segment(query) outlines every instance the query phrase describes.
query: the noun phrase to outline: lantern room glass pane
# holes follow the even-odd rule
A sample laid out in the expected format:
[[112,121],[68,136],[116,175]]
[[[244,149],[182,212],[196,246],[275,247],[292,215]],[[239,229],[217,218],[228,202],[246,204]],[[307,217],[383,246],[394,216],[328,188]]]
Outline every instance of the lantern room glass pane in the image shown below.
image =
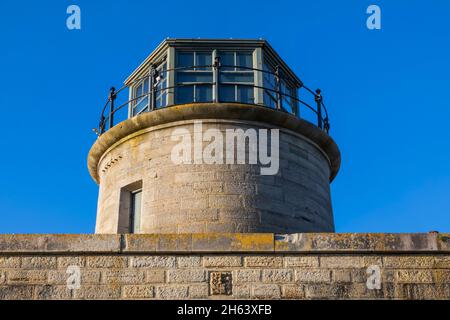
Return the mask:
[[207,66],[211,66],[212,64],[212,53],[210,52],[196,52],[195,66],[200,66],[200,68],[196,68],[196,70],[211,70],[211,67],[205,67]]
[[[236,65],[242,67],[252,68],[253,66],[253,57],[252,53],[248,52],[237,52],[236,55]],[[238,67],[238,70],[249,70],[247,69],[239,69]]]
[[223,102],[235,102],[236,98],[235,97],[235,85],[220,85],[219,89],[219,93],[220,101]]
[[249,86],[238,85],[237,88],[237,101],[242,103],[246,103],[253,104],[254,102],[254,91],[253,87]]
[[235,60],[235,56],[234,52],[220,52],[219,54],[221,65],[224,66],[221,70],[225,70],[223,71],[230,70],[234,70]]
[[179,104],[190,103],[194,101],[194,86],[192,85],[186,85],[188,86],[183,86],[177,87],[176,94],[176,103]]
[[180,51],[182,52],[178,52],[177,57],[177,67],[189,67],[194,65],[194,52],[186,52]]

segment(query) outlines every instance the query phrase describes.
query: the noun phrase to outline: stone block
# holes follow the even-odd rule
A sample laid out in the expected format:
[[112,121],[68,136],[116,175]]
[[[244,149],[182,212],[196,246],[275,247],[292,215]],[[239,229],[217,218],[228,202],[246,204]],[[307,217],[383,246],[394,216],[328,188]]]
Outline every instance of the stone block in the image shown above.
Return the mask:
[[86,265],[86,257],[82,256],[67,256],[65,257],[57,257],[57,267],[60,268],[66,268],[69,266],[74,266],[85,267]]
[[234,276],[233,278],[236,283],[255,283],[260,281],[261,279],[261,270],[259,269],[240,269],[234,271]]
[[41,235],[29,234],[5,234],[0,236],[0,253],[26,253],[47,252],[58,253],[56,252],[66,253],[70,252],[75,253],[91,252],[100,253],[107,253],[120,252],[120,235],[110,234],[45,234]]
[[130,266],[134,268],[174,268],[176,263],[176,258],[173,256],[136,256],[130,258]]
[[324,268],[334,268],[338,269],[353,268],[366,268],[372,265],[378,265],[381,269],[382,265],[382,258],[378,256],[373,256],[351,255],[329,255],[331,256],[325,255],[327,256],[320,256],[320,266]]
[[270,269],[266,270],[263,270],[262,277],[262,281],[264,282],[279,283],[279,284],[288,283],[293,281],[294,275],[293,270],[285,269]]
[[208,298],[209,292],[209,288],[207,284],[203,284],[201,285],[191,285],[188,290],[189,292],[189,298],[194,299],[203,299]]
[[268,256],[249,256],[245,257],[245,266],[248,267],[272,267],[277,268],[282,267],[283,263],[283,258],[280,256],[272,256],[266,255]]
[[93,268],[125,268],[127,265],[127,257],[121,256],[89,256],[91,257],[87,257],[87,263],[88,267]]
[[319,258],[316,256],[287,256],[284,258],[286,267],[302,267],[317,268],[319,265]]
[[195,252],[266,252],[272,252],[274,247],[274,234],[249,233],[245,234],[227,233],[223,234],[215,233],[207,233],[205,234],[192,234],[192,250]]
[[99,300],[117,299],[120,298],[121,294],[120,286],[116,285],[82,285],[79,289],[73,290],[73,294],[75,299]]
[[305,296],[302,285],[291,285],[287,284],[289,285],[283,285],[282,288],[282,298],[287,299],[303,299]]
[[397,282],[410,283],[433,283],[433,278],[430,270],[399,270],[395,272],[395,278]]
[[114,285],[119,284],[140,284],[144,282],[145,275],[144,271],[138,270],[129,270],[126,269],[122,270],[112,270],[104,271],[102,277],[102,282],[106,284]]
[[331,272],[330,270],[322,269],[297,269],[299,270],[295,270],[295,280],[298,282],[305,283],[312,282],[329,283],[331,279]]
[[177,266],[180,268],[188,268],[199,267],[202,265],[202,261],[200,256],[179,256],[181,257],[177,257]]
[[14,257],[0,256],[0,268],[20,268],[21,262],[21,258],[19,257]]
[[188,286],[160,286],[158,287],[157,288],[157,298],[162,299],[184,299],[188,298]]
[[203,263],[204,267],[208,268],[215,267],[235,267],[242,266],[242,257],[238,256],[205,256],[203,259]]
[[168,270],[167,272],[168,276],[167,281],[170,283],[182,283],[201,282],[206,281],[206,274],[204,270],[200,269],[176,269],[172,270]]
[[48,276],[47,271],[43,270],[17,270],[13,271],[7,271],[7,284],[25,284],[29,285],[38,284],[46,284]]
[[164,283],[165,281],[165,270],[151,269],[145,271],[145,279],[146,283]]
[[22,260],[22,269],[55,269],[57,266],[57,258],[55,257],[38,257],[32,256],[34,257],[23,257]]
[[35,289],[35,296],[34,298],[38,300],[67,300],[72,298],[72,290],[68,289],[67,286],[42,285],[44,286],[36,286]]
[[122,294],[123,298],[130,299],[146,299],[153,298],[154,296],[154,288],[153,286],[143,285],[126,285],[122,287]]
[[22,285],[10,285],[6,286],[0,285],[0,300],[31,300],[33,297],[33,288],[32,286]]
[[252,291],[252,296],[253,298],[262,299],[279,299],[281,296],[281,291],[279,285],[273,284],[257,284],[253,286]]

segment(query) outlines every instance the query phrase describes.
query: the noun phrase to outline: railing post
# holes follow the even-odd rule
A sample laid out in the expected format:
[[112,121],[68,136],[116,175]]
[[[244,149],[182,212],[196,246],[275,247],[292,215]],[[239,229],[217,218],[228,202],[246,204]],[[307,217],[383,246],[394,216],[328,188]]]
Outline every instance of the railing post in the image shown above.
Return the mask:
[[321,90],[316,88],[315,101],[317,105],[317,115],[318,119],[317,119],[318,126],[321,130],[323,128],[322,119],[322,99]]
[[221,65],[220,61],[220,57],[218,56],[216,56],[214,60],[213,69],[213,89],[214,97],[213,99],[215,103],[218,103],[220,101],[219,96],[219,89],[220,69]]
[[104,133],[105,131],[105,118],[103,114],[102,114],[100,119],[99,126],[99,134],[97,135],[100,135]]
[[110,88],[109,97],[110,105],[109,114],[109,118],[108,125],[109,123],[108,129],[111,129],[114,125],[114,101],[116,97],[115,90],[114,86]]
[[153,111],[155,107],[155,69],[153,63],[151,66],[150,64],[149,77],[149,85],[148,98],[149,110]]
[[277,64],[275,71],[276,78],[276,82],[277,106],[277,110],[281,110],[282,108],[282,101],[281,82],[281,70],[279,66]]

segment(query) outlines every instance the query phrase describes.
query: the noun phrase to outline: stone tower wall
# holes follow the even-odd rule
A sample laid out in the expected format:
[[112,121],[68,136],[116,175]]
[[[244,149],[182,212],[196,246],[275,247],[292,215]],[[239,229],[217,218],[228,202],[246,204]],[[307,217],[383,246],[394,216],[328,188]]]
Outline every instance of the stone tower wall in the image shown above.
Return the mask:
[[[96,233],[128,233],[128,222],[129,203],[124,196],[132,186],[143,187],[140,233],[253,232],[274,232],[283,233],[306,232],[334,232],[334,226],[329,185],[333,170],[329,154],[315,141],[316,137],[299,132],[294,128],[305,124],[284,113],[262,108],[243,107],[233,114],[233,109],[226,107],[220,111],[231,115],[231,119],[219,119],[215,109],[222,109],[213,104],[209,107],[203,106],[194,109],[187,106],[183,108],[173,107],[144,114],[126,121],[111,130],[99,138],[100,145],[109,135],[122,138],[105,142],[104,151],[91,161],[96,163],[95,171],[100,184]],[[203,134],[212,127],[222,133],[224,144],[229,130],[269,129],[279,129],[279,169],[277,175],[261,175],[261,165],[249,164],[249,146],[245,148],[246,164],[238,164],[235,158],[233,164],[206,164],[203,158],[196,164],[193,141],[198,130]],[[191,139],[191,164],[177,164],[172,161],[171,154],[175,146],[181,144],[174,134],[178,130],[187,130]],[[121,135],[120,130],[145,119],[152,118],[148,123]],[[258,119],[257,114],[266,114],[285,117],[274,124],[273,119]],[[173,117],[173,121],[155,121],[168,114]],[[187,109],[191,112],[188,116],[179,112]],[[204,141],[201,151],[211,142]],[[292,126],[286,125],[287,120],[294,121]],[[326,136],[316,128],[312,130]],[[189,117],[194,119],[174,121]],[[224,145],[224,160],[227,152]]]

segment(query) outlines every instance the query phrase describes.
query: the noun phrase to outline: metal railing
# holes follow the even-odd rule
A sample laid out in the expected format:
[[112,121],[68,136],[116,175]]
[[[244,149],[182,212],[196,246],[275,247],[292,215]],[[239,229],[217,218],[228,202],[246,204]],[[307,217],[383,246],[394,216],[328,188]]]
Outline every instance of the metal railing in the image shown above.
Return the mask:
[[[327,133],[329,132],[330,126],[329,118],[327,110],[323,102],[322,94],[320,89],[312,90],[302,84],[298,90],[296,96],[283,92],[282,87],[282,83],[287,80],[281,75],[281,68],[276,67],[274,72],[254,68],[235,65],[221,65],[219,56],[217,57],[213,65],[180,67],[162,70],[158,70],[152,65],[148,74],[139,78],[117,90],[113,87],[111,87],[106,103],[102,109],[101,116],[98,128],[93,129],[96,134],[100,135],[118,123],[116,116],[122,110],[128,111],[128,107],[135,105],[140,101],[147,99],[147,103],[143,109],[146,112],[150,112],[156,109],[169,107],[180,103],[175,103],[175,99],[171,99],[172,103],[167,103],[168,94],[174,94],[176,89],[182,87],[198,85],[208,85],[212,86],[212,97],[211,101],[200,101],[207,103],[231,102],[242,103],[246,102],[237,101],[223,101],[220,96],[220,92],[221,80],[220,82],[221,69],[226,68],[233,68],[234,72],[243,71],[253,72],[253,83],[237,82],[226,82],[227,86],[231,85],[246,86],[261,90],[271,98],[275,105],[275,107],[262,103],[250,103],[267,107],[281,111],[290,112],[282,105],[288,98],[291,102],[291,113],[300,118],[304,118],[299,107],[303,107],[313,113],[314,119],[308,120]],[[192,71],[201,69],[203,71],[208,71],[212,73],[212,81],[208,82],[198,82],[177,84],[172,86],[166,86],[158,89],[161,80],[165,78],[169,72],[174,72],[185,70]],[[148,86],[149,90],[138,96],[123,101],[118,105],[116,105],[117,98],[126,88],[130,88],[148,78]],[[256,71],[273,76],[275,80],[275,87],[259,86],[255,84],[255,75]],[[166,93],[166,101],[165,105],[157,107],[156,98],[159,93]],[[306,97],[315,102],[308,103],[304,100],[300,99],[302,89],[307,93]],[[127,112],[126,118],[140,114],[133,115]],[[190,101],[185,103],[192,103],[197,101]]]

